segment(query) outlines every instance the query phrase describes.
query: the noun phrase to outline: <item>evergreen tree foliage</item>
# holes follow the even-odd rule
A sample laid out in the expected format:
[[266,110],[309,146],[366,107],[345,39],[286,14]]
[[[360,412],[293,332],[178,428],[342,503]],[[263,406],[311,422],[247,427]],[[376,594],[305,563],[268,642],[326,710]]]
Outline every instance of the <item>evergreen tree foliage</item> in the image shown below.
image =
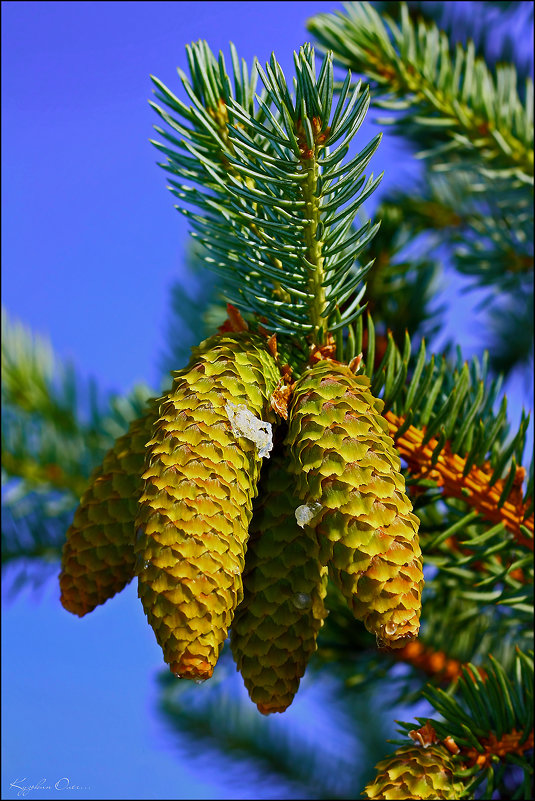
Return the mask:
[[[347,746],[333,749],[305,730],[262,718],[233,680],[230,648],[224,647],[212,679],[201,688],[162,672],[159,709],[168,729],[221,760],[269,776],[296,797],[347,798],[363,793],[370,798],[528,798],[531,792],[533,736],[533,460],[526,450],[529,415],[511,425],[502,378],[512,366],[532,363],[533,221],[533,94],[525,59],[515,66],[509,45],[492,58],[489,34],[498,15],[521,13],[523,4],[484,3],[471,40],[455,35],[451,3],[355,3],[308,21],[322,57],[307,43],[294,54],[295,78],[288,82],[274,54],[266,65],[244,63],[232,45],[228,62],[201,40],[186,47],[189,75],[179,69],[183,98],[154,78],[159,151],[178,210],[188,218],[195,241],[186,264],[191,283],[175,285],[161,397],[146,407],[151,390],[138,386],[126,397],[105,397],[55,358],[49,345],[3,314],[2,366],[3,560],[20,584],[59,565],[67,529],[81,497],[77,520],[111,530],[120,521],[144,606],[175,673],[196,679],[210,676],[230,625],[234,657],[261,712],[282,711],[290,704],[310,657],[301,692],[321,692],[327,723]],[[466,360],[459,345],[438,353],[433,346],[447,310],[437,292],[444,261],[487,292],[490,352]],[[387,128],[416,148],[425,168],[416,184],[383,194],[374,219],[366,218],[363,206],[381,180],[365,174],[381,137],[362,143],[359,130],[370,105],[393,112]],[[393,639],[401,620],[398,585],[408,582],[412,604],[420,610],[419,550],[425,574],[419,638]],[[139,515],[134,522],[142,474],[129,458],[127,428],[144,414],[151,425]],[[96,585],[108,552],[91,528],[93,555],[70,539],[76,571],[90,565]],[[401,725],[395,752],[383,743],[394,725],[385,707],[397,704],[426,711]],[[259,416],[273,435],[273,471],[260,467]],[[367,631],[350,611],[364,606],[388,621]],[[197,582],[220,582],[217,605],[191,587]],[[137,489],[126,519],[117,504],[127,496],[134,469]],[[420,528],[409,560],[394,560]],[[197,548],[198,508],[203,519],[205,550]],[[249,414],[239,424],[235,398]],[[206,521],[218,515],[218,540]],[[411,537],[398,531],[411,519]]]
[[[425,160],[427,168],[419,188],[410,192],[395,191],[392,198],[385,197],[377,218],[385,217],[385,207],[404,208],[404,225],[410,229],[410,241],[423,238],[427,253],[440,243],[447,258],[463,276],[471,277],[471,286],[487,287],[488,326],[500,336],[502,347],[490,350],[493,369],[507,374],[516,364],[530,366],[534,357],[531,339],[526,343],[522,332],[529,330],[529,314],[533,304],[533,106],[532,69],[524,64],[521,79],[505,35],[498,40],[503,48],[497,51],[495,69],[482,58],[488,54],[490,33],[496,34],[493,4],[478,3],[479,15],[465,13],[469,4],[439,3],[349,3],[344,12],[317,16],[308,25],[323,46],[332,49],[338,62],[367,77],[372,89],[372,104],[379,109],[388,109],[393,115],[378,121],[392,125],[394,132],[418,147],[417,157]],[[528,300],[515,319],[506,312],[518,295]],[[508,16],[525,17],[527,4],[509,4]],[[525,167],[517,172],[512,162],[518,157],[525,160]],[[450,36],[454,30],[457,38],[465,25],[461,43]],[[441,32],[435,20],[446,26]],[[488,191],[491,174],[493,191]],[[533,17],[524,21],[533,26]]]

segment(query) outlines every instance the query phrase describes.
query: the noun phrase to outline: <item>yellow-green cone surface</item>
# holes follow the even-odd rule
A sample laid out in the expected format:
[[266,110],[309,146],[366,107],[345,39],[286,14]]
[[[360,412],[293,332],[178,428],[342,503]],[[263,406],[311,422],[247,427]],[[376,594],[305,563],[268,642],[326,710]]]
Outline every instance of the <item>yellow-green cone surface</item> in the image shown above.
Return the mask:
[[158,408],[152,400],[149,412],[132,422],[127,433],[120,437],[104,458],[102,465],[95,469],[68,531],[62,557],[62,570],[59,578],[61,594],[60,600],[65,609],[81,617],[123,589],[134,576],[135,551],[135,521],[138,503],[143,486],[142,474],[144,469],[145,445],[150,437],[152,425],[157,415]]
[[147,450],[144,491],[139,503],[137,557],[138,590],[145,612],[172,672],[181,677],[202,680],[211,676],[236,607],[243,597],[242,577],[249,522],[264,449],[248,436],[240,435],[247,427],[243,412],[253,427],[256,420],[275,420],[268,401],[281,376],[275,362],[266,348],[266,339],[247,333],[215,335],[194,350],[190,367],[175,378],[171,391],[162,402]]
[[310,524],[318,535],[322,563],[329,565],[330,574],[345,596],[354,614],[386,646],[401,647],[418,633],[423,581],[421,553],[418,541],[418,520],[406,495],[404,478],[400,471],[400,460],[381,412],[383,404],[371,394],[366,376],[355,376],[347,366],[325,359],[311,367],[296,384],[290,409],[288,443],[291,454],[290,470],[295,474],[296,493],[309,510]]
[[243,576],[244,598],[237,610],[231,628],[231,649],[249,694],[261,713],[283,712],[292,702],[311,655],[316,650],[316,637],[326,615],[324,600],[326,592],[327,570],[320,565],[318,543],[313,529],[298,527],[295,516],[294,477],[286,469],[288,454],[283,451],[274,456],[263,468],[252,520]]
[[432,746],[425,749],[417,746],[408,746],[399,749],[389,757],[376,764],[377,775],[374,781],[366,786],[364,794],[367,798],[391,800],[398,799],[459,799],[463,788],[462,783],[454,779],[452,760],[448,753],[443,748]]

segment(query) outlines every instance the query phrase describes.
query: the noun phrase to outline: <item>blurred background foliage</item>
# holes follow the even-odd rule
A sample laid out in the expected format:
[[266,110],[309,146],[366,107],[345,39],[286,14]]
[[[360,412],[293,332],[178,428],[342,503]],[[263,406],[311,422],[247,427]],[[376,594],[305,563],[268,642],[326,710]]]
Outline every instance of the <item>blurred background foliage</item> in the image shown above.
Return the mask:
[[[331,611],[319,638],[319,648],[302,683],[308,714],[301,726],[288,727],[284,717],[266,720],[259,715],[242,688],[226,647],[213,680],[200,688],[176,680],[164,669],[160,674],[158,712],[169,737],[202,768],[203,759],[269,782],[274,797],[345,798],[358,796],[395,731],[394,717],[429,715],[432,707],[420,697],[423,680],[450,690],[464,662],[483,663],[490,651],[507,668],[514,664],[514,645],[530,648],[530,614],[521,579],[505,581],[500,561],[489,556],[489,530],[479,528],[477,519],[468,521],[461,501],[436,499],[420,509],[423,539],[435,540],[428,563],[420,645],[407,655],[378,651],[372,637],[356,622],[331,586]],[[431,353],[450,310],[440,296],[441,278],[452,271],[463,277],[465,289],[476,288],[486,315],[479,335],[489,351],[489,369],[496,375],[520,371],[528,387],[533,364],[533,226],[531,185],[509,173],[482,169],[480,155],[445,148],[447,126],[422,122],[422,106],[407,89],[386,98],[390,87],[361,66],[364,79],[371,80],[373,106],[391,114],[388,134],[403,138],[424,166],[415,181],[382,194],[375,216],[383,223],[360,261],[376,260],[364,296],[376,324],[376,348],[389,330],[401,350],[407,329],[415,352],[422,338]],[[85,381],[73,365],[58,363],[49,344],[4,314],[2,321],[2,556],[8,593],[57,575],[64,535],[91,472],[114,441],[140,412],[152,389],[138,385],[125,397],[104,393],[92,382]],[[400,22],[405,13],[415,25],[426,19],[445,31],[452,59],[457,45],[473,42],[474,54],[483,58],[491,72],[504,63],[515,65],[519,97],[526,101],[526,79],[533,74],[533,53],[517,47],[517,31],[533,23],[533,4],[520,2],[408,2],[373,2],[370,6]],[[219,294],[221,279],[204,270],[195,244],[188,251],[183,276],[171,290],[166,351],[158,355],[163,381],[151,393],[163,391],[169,385],[169,372],[186,364],[191,347],[212,333],[226,316]],[[442,546],[455,521],[463,521],[467,539],[484,538],[477,561],[461,567]],[[326,43],[318,17],[309,24],[313,36]],[[474,593],[474,576],[481,578],[481,561],[485,556],[484,585]],[[496,587],[507,604],[496,614]],[[453,341],[442,346],[446,356],[453,353]],[[518,553],[516,568],[526,569]]]

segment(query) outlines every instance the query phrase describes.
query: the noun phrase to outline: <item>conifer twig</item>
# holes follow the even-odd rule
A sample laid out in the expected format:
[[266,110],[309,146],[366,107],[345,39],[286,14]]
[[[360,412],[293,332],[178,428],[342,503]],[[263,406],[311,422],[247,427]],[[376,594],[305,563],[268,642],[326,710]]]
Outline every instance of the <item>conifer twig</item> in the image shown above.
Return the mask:
[[[518,543],[533,551],[533,539],[523,534],[521,526],[533,532],[533,515],[526,517],[527,505],[522,502],[521,484],[526,472],[523,467],[517,467],[513,487],[506,501],[500,507],[499,503],[504,486],[504,479],[499,479],[491,486],[492,469],[487,465],[479,466],[473,465],[466,476],[462,475],[467,460],[458,454],[452,454],[447,442],[433,465],[432,460],[433,453],[439,441],[433,437],[424,445],[425,430],[410,425],[401,436],[395,439],[397,450],[406,462],[411,473],[418,477],[435,481],[439,487],[443,487],[443,495],[461,499],[478,510],[485,519],[494,523],[503,522],[506,528],[513,533]],[[395,437],[396,433],[404,422],[404,418],[396,415],[390,411],[386,414],[391,436]]]
[[460,660],[448,657],[444,651],[440,650],[436,650],[427,645],[423,644],[421,640],[413,640],[405,645],[401,650],[389,652],[395,659],[412,665],[431,677],[436,677],[443,681],[449,683],[456,680],[461,674],[462,668],[462,664]]
[[499,740],[492,731],[488,738],[483,738],[480,743],[484,750],[483,754],[475,748],[467,749],[462,751],[463,760],[468,768],[477,765],[481,768],[487,768],[491,766],[493,760],[493,756],[497,756],[501,760],[505,759],[509,754],[521,755],[528,750],[533,749],[534,743],[534,734],[533,729],[525,740],[523,732],[514,729],[510,732],[505,733]]
[[534,734],[533,729],[526,738],[524,733],[513,728],[510,732],[506,732],[499,738],[492,732],[486,737],[477,738],[478,747],[459,747],[451,736],[440,740],[433,726],[434,721],[427,720],[425,724],[418,729],[409,732],[409,737],[426,748],[430,745],[437,745],[445,748],[449,753],[459,757],[465,771],[476,766],[480,769],[487,769],[491,767],[496,757],[501,760],[505,760],[509,754],[521,756],[524,752],[533,748],[534,740]]
[[[372,264],[357,266],[356,259],[378,230],[369,220],[356,231],[350,229],[361,204],[374,191],[380,179],[362,175],[381,139],[377,136],[352,159],[344,162],[348,144],[360,127],[368,106],[368,91],[357,85],[350,94],[351,75],[333,107],[334,88],[331,56],[325,58],[317,76],[313,50],[307,44],[295,54],[296,80],[295,98],[290,95],[282,69],[273,55],[265,70],[256,62],[250,82],[246,69],[240,71],[235,49],[233,53],[234,92],[227,77],[222,53],[217,61],[205,42],[197,42],[187,52],[192,65],[192,82],[181,72],[182,83],[193,105],[188,107],[155,78],[156,96],[173,114],[151,104],[173,133],[158,127],[156,131],[174,147],[153,142],[169,161],[160,166],[189,184],[170,180],[170,190],[181,202],[176,208],[188,217],[195,236],[209,253],[203,258],[210,268],[225,278],[223,297],[245,313],[265,318],[271,332],[309,338],[310,344],[322,344],[327,332],[342,328],[360,315],[363,280]],[[254,94],[254,82],[258,73],[266,91],[262,97]],[[188,207],[195,206],[202,211],[201,216]]]
[[512,175],[527,183],[533,182],[533,149],[532,84],[527,87],[527,101],[524,107],[518,97],[516,71],[511,65],[498,65],[495,78],[482,59],[476,58],[474,44],[469,42],[465,51],[459,43],[452,59],[447,36],[433,23],[415,23],[411,20],[405,3],[401,4],[401,20],[399,26],[385,14],[382,18],[369,2],[345,3],[345,13],[321,14],[309,20],[308,26],[324,47],[333,49],[336,60],[358,72],[364,72],[371,80],[376,93],[374,103],[379,107],[407,110],[404,117],[395,119],[396,127],[415,125],[420,130],[425,127],[435,139],[443,138],[447,142],[419,155],[435,155],[452,152],[478,160],[481,169],[504,175]]
[[55,462],[42,463],[32,456],[15,454],[5,450],[2,454],[2,465],[8,476],[21,478],[27,482],[28,486],[35,487],[45,486],[72,493],[76,497],[80,498],[88,484],[88,477],[76,471],[69,472]]

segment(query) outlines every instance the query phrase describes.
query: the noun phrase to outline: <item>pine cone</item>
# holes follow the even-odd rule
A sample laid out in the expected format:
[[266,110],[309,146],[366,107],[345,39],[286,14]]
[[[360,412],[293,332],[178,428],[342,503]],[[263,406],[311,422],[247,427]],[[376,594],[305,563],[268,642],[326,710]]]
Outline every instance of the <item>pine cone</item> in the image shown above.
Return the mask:
[[291,455],[290,469],[295,475],[296,491],[304,507],[305,518],[318,534],[322,563],[329,565],[330,574],[348,601],[355,617],[362,620],[369,631],[376,634],[381,645],[401,647],[418,633],[423,579],[421,556],[417,535],[419,522],[405,493],[405,482],[400,470],[400,460],[381,412],[383,404],[371,394],[366,376],[355,376],[346,365],[324,359],[310,368],[296,385],[290,410],[290,422],[287,440]]
[[425,749],[417,746],[407,746],[398,749],[395,753],[378,763],[376,767],[377,775],[374,781],[367,785],[363,794],[368,798],[389,801],[395,799],[460,799],[463,788],[462,782],[455,780],[453,763],[449,754],[442,747],[432,746]]
[[62,570],[59,578],[62,604],[66,610],[81,617],[119,592],[134,576],[135,551],[135,522],[138,502],[143,486],[142,476],[145,454],[145,445],[150,437],[152,425],[158,413],[158,404],[153,399],[146,414],[132,422],[127,433],[117,439],[100,466],[95,469],[68,531],[62,557]]
[[298,526],[295,517],[294,478],[286,469],[288,454],[282,450],[263,467],[258,497],[255,503],[243,575],[244,598],[236,612],[231,630],[231,649],[249,694],[261,713],[283,712],[292,702],[311,655],[316,650],[316,637],[326,615],[323,599],[326,593],[327,570],[319,564],[319,550],[315,532],[308,527],[304,530]]
[[147,450],[144,491],[141,498],[137,522],[139,538],[136,545],[139,596],[171,671],[180,677],[203,680],[211,676],[237,605],[243,598],[242,577],[248,530],[262,457],[268,450],[268,426],[257,419],[275,419],[268,402],[280,376],[276,363],[266,349],[266,339],[246,333],[215,335],[194,350],[190,369],[175,378],[172,389],[163,401]]

